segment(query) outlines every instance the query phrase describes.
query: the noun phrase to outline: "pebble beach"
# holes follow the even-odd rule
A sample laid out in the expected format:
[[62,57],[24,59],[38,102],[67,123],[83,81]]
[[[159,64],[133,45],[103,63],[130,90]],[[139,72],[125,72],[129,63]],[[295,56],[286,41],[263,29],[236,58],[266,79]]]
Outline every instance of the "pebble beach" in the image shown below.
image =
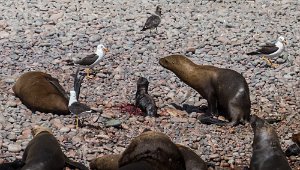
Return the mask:
[[[215,165],[215,169],[225,170],[249,165],[252,154],[253,131],[248,123],[234,127],[201,124],[197,118],[204,113],[207,102],[194,90],[179,80],[176,75],[159,65],[158,60],[166,55],[178,53],[183,54],[196,63],[235,70],[244,76],[249,86],[251,103],[251,113],[261,117],[281,119],[279,123],[272,124],[278,135],[283,150],[293,143],[290,138],[295,133],[299,133],[300,125],[300,0],[290,0],[271,1],[265,0],[248,1],[226,0],[207,1],[201,0],[166,0],[158,1],[142,0],[138,1],[130,0],[32,0],[14,1],[0,0],[0,81],[0,163],[20,159],[28,143],[32,139],[31,128],[37,125],[49,127],[61,145],[62,150],[70,158],[88,166],[90,161],[99,156],[122,153],[133,138],[137,136],[146,129],[162,132],[169,136],[174,143],[179,143],[189,147],[205,161]],[[94,52],[99,43],[105,44],[110,51],[94,69],[96,73],[93,79],[84,79],[79,100],[98,112],[79,116],[84,126],[75,129],[75,115],[61,116],[38,112],[34,114],[15,97],[11,87],[23,73],[30,71],[44,71],[56,78],[68,93],[74,83],[71,74],[75,73],[77,67],[68,65],[66,61],[83,57]],[[146,77],[150,83],[149,92],[154,98],[159,109],[157,118],[140,116],[122,112],[122,106],[135,103],[136,82],[140,76]],[[249,56],[245,53],[255,50],[259,45],[276,40],[280,36],[284,36],[288,43],[283,54],[279,57],[271,60],[279,66],[275,68],[270,67],[258,56]],[[162,9],[161,23],[156,31],[141,31],[145,22],[157,5],[161,5]],[[290,156],[288,160],[292,169],[300,170],[300,156]]]

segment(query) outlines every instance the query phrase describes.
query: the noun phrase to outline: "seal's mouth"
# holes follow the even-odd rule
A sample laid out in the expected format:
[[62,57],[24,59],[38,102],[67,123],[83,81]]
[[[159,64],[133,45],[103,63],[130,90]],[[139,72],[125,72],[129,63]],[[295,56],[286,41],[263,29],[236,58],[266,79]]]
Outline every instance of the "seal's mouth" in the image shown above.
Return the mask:
[[165,58],[161,58],[160,60],[159,58],[159,63],[162,67],[167,68],[169,61]]

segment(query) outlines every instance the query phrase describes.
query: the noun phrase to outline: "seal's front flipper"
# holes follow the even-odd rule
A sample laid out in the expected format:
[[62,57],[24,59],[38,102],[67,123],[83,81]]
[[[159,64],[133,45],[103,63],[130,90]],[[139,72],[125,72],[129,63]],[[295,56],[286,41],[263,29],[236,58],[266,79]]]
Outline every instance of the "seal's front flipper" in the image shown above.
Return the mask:
[[78,162],[77,162],[70,160],[65,154],[65,166],[73,169],[78,168],[76,169],[83,170],[89,170],[86,166]]

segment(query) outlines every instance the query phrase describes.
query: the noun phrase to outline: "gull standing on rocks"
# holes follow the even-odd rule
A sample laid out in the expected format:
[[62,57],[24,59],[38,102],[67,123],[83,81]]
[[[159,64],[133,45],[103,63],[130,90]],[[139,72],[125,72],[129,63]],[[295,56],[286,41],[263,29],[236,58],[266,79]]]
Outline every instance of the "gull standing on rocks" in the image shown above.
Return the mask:
[[151,30],[155,28],[157,32],[157,28],[161,21],[161,6],[158,5],[156,8],[156,10],[154,14],[153,14],[147,19],[145,24],[142,30],[140,31],[144,31],[150,29],[150,34],[151,32]]
[[284,50],[287,43],[287,42],[283,36],[280,36],[277,40],[277,42],[275,43],[265,43],[267,44],[260,47],[260,48],[255,51],[247,53],[247,55],[258,55],[262,56],[262,59],[266,61],[268,65],[270,65],[272,67],[276,67],[277,65],[272,63],[270,60],[270,58],[274,58],[280,56]]
[[79,72],[79,68],[78,68],[74,77],[74,85],[72,89],[70,90],[70,94],[68,106],[69,110],[71,113],[76,115],[76,128],[78,128],[78,114],[85,112],[87,112],[91,113],[93,110],[88,106],[78,101],[80,92],[81,85],[82,79],[83,81],[84,76],[80,75]]
[[109,50],[102,44],[101,44],[97,46],[97,49],[95,53],[93,54],[88,55],[85,57],[77,61],[74,61],[74,64],[80,66],[87,68],[85,70],[86,74],[87,72],[87,77],[90,78],[91,69],[100,62],[107,52],[109,52]]

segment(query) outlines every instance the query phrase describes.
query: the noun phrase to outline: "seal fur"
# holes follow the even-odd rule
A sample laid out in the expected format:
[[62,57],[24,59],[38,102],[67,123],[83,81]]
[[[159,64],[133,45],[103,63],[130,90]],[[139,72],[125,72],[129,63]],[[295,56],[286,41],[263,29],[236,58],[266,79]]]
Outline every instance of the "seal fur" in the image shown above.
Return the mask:
[[165,68],[173,72],[178,78],[191,87],[197,91],[202,97],[208,101],[208,113],[212,115],[216,115],[220,114],[225,116],[229,120],[231,125],[236,125],[250,119],[250,109],[251,105],[248,85],[244,77],[239,73],[233,70],[221,68],[216,67],[207,65],[198,65],[193,62],[183,55],[176,54],[164,57],[159,60],[159,64]]
[[278,137],[275,131],[271,126],[271,125],[262,119],[255,115],[253,115],[250,120],[251,126],[254,132],[253,148],[252,157],[250,161],[250,170],[291,170],[291,167],[290,167],[283,151],[282,151]]
[[26,148],[22,157],[22,160],[25,164],[22,168],[21,170],[61,170],[65,167],[67,166],[71,168],[77,168],[80,170],[87,170],[89,169],[82,164],[70,160],[65,156],[60,147],[60,145],[56,139],[52,134],[51,130],[44,127],[38,126],[33,128],[33,133],[34,137],[29,143]]
[[117,154],[113,155],[107,155],[93,159],[90,163],[90,169],[93,170],[118,170],[119,165],[118,164],[119,158],[120,160],[121,155]]
[[151,131],[146,131],[137,137],[133,139],[129,145],[123,153],[119,161],[119,166],[121,170],[130,169],[137,169],[140,167],[145,167],[142,169],[161,170],[184,170],[185,166],[184,159],[176,145],[165,135],[163,133]]
[[32,71],[22,74],[13,87],[13,91],[17,97],[19,97],[23,104],[33,112],[38,111],[48,113],[52,113],[60,115],[64,115],[69,114],[68,105],[68,98],[67,94],[56,78],[54,78],[49,74],[37,71]]

